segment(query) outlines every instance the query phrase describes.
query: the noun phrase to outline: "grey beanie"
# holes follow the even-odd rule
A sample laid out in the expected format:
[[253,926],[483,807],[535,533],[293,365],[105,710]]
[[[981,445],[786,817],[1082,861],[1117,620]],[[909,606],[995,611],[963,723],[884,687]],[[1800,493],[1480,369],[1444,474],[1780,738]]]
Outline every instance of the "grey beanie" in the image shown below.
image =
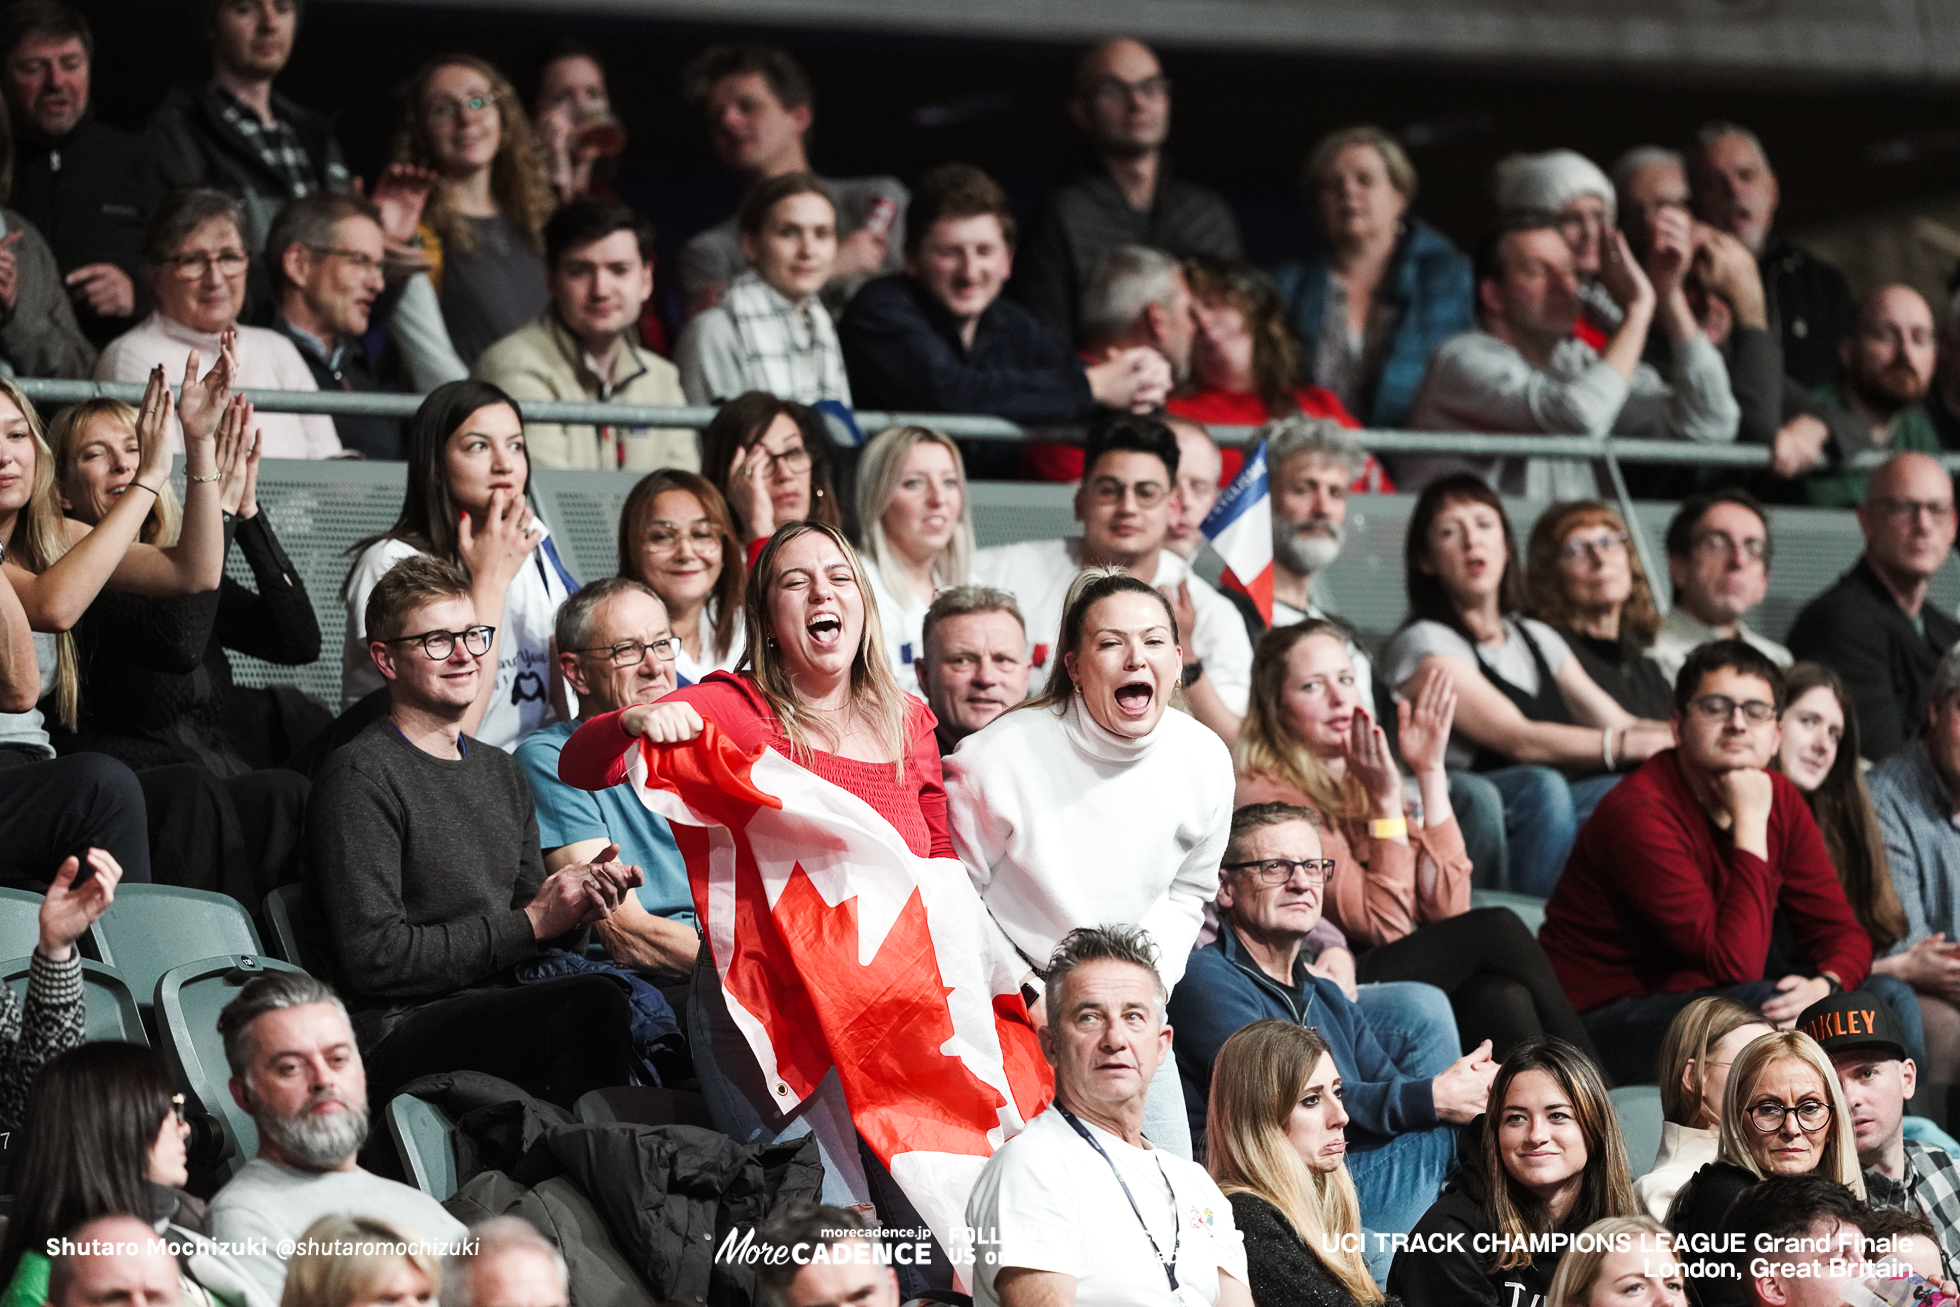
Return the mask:
[[1593,162],[1573,150],[1559,149],[1536,154],[1514,154],[1497,163],[1494,176],[1494,200],[1501,217],[1510,218],[1530,214],[1555,215],[1574,199],[1591,194],[1605,201],[1607,224],[1616,223],[1616,193],[1610,181]]

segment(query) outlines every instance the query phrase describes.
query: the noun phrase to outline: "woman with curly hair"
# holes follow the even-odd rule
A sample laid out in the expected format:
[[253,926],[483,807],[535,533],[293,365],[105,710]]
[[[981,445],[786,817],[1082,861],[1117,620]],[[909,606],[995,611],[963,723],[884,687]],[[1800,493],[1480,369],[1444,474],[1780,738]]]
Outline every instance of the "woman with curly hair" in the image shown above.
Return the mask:
[[1551,505],[1534,524],[1527,547],[1525,612],[1561,634],[1582,668],[1624,709],[1638,718],[1666,722],[1673,710],[1672,686],[1658,664],[1647,654],[1662,621],[1625,520],[1605,503],[1586,500]]
[[394,150],[395,162],[433,170],[438,178],[425,207],[419,239],[433,263],[431,271],[451,340],[463,361],[471,365],[487,346],[539,315],[549,301],[541,232],[555,205],[544,160],[516,91],[496,67],[470,54],[447,54],[427,62],[411,81]]

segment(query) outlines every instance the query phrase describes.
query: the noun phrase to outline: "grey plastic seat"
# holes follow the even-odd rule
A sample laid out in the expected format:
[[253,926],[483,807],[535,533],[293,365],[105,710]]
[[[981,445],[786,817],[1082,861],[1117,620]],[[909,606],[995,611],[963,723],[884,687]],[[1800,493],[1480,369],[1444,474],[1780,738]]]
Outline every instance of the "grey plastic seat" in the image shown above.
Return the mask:
[[1508,908],[1521,919],[1535,939],[1545,920],[1547,900],[1531,895],[1499,890],[1473,889],[1471,895],[1471,908],[1503,907]]
[[1610,1094],[1624,1136],[1631,1176],[1638,1178],[1653,1169],[1662,1141],[1664,1118],[1659,1088],[1651,1084],[1616,1087]]
[[[134,995],[123,977],[114,968],[83,958],[82,975],[87,1041],[115,1040],[146,1044],[150,1042]],[[31,966],[31,957],[22,957],[0,966],[0,979],[10,986],[19,1000],[25,1004]]]
[[274,955],[317,975],[326,975],[324,960],[312,956],[308,944],[311,920],[303,886],[295,884],[275,888],[264,901],[264,919],[272,937],[268,942]]
[[39,943],[39,914],[43,900],[43,895],[12,888],[0,888],[0,955],[10,958],[24,958],[30,956]]
[[616,1086],[591,1090],[574,1103],[574,1110],[578,1120],[585,1123],[623,1123],[647,1125],[688,1125],[714,1130],[715,1126],[703,1095],[659,1087]]
[[[166,885],[119,885],[114,902],[96,923],[103,961],[122,974],[143,1009],[150,1008],[159,979],[167,972],[186,963],[226,955],[260,956],[266,953],[245,906],[226,895]],[[155,1021],[152,1013],[145,1011],[146,1020]]]
[[302,969],[278,960],[245,953],[208,957],[174,967],[158,978],[153,996],[160,1044],[176,1081],[187,1097],[187,1109],[215,1118],[226,1140],[219,1171],[227,1178],[255,1154],[258,1142],[255,1123],[232,1099],[228,1086],[230,1073],[217,1027],[218,1015],[248,980],[272,970],[298,972]]
[[404,1166],[418,1188],[441,1203],[452,1196],[458,1188],[458,1176],[453,1143],[455,1124],[441,1108],[411,1095],[401,1094],[390,1100],[386,1114],[389,1132]]

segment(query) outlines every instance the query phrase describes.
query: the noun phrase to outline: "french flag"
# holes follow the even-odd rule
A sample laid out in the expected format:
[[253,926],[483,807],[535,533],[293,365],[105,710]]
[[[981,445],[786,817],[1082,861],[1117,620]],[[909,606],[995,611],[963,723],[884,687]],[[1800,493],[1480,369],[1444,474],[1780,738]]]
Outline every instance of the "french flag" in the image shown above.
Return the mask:
[[1220,581],[1250,598],[1268,625],[1272,622],[1273,574],[1272,513],[1267,471],[1266,446],[1263,440],[1252,452],[1199,528],[1227,565]]

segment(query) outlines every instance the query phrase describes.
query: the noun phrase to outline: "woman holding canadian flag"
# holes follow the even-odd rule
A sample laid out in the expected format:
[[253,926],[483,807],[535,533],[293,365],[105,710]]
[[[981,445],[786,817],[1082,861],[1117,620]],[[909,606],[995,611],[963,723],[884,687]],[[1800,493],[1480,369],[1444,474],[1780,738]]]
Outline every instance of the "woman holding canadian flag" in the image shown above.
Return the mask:
[[777,530],[751,570],[746,598],[747,652],[737,670],[586,723],[565,746],[559,768],[565,782],[594,790],[624,783],[670,823],[687,864],[705,944],[697,967],[689,1022],[696,1063],[718,1129],[749,1143],[816,1135],[825,1171],[824,1201],[877,1212],[887,1226],[929,1225],[956,1264],[966,1250],[961,1228],[966,1197],[987,1156],[1046,1105],[1052,1086],[1018,987],[1026,966],[986,911],[951,847],[933,713],[901,690],[888,663],[861,561],[837,529],[804,521]]

